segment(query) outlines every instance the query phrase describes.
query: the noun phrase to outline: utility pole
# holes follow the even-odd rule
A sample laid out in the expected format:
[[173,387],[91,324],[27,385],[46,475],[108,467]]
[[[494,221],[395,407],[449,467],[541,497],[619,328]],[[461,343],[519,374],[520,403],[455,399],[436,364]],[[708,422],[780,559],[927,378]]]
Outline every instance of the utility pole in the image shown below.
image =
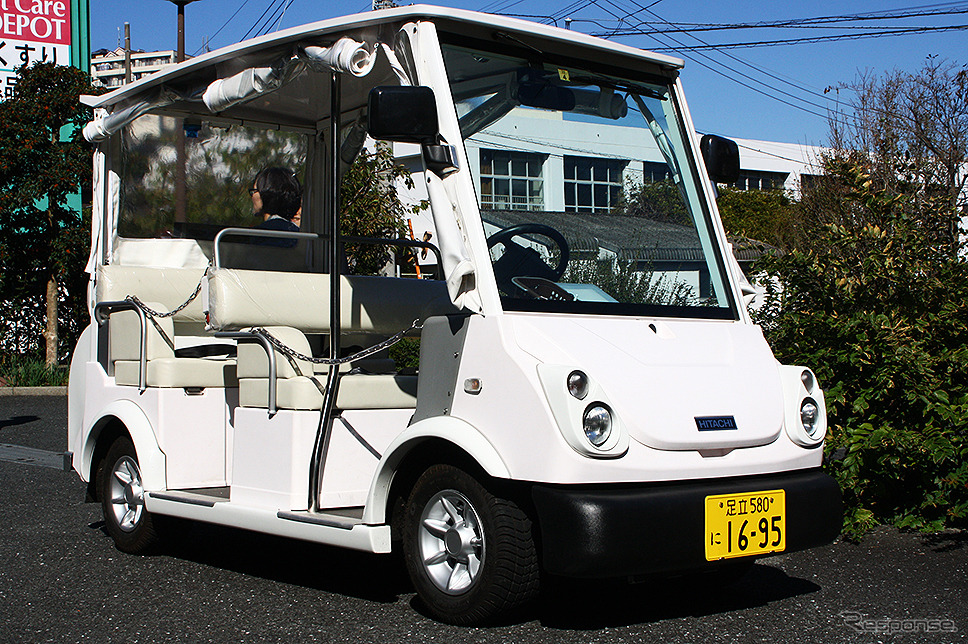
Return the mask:
[[396,3],[392,0],[372,0],[372,10],[377,10],[384,9],[393,8],[397,7]]
[[124,26],[125,39],[124,44],[125,57],[124,66],[124,84],[130,84],[132,80],[131,50],[130,33],[130,24],[125,21]]
[[[183,119],[177,119],[176,146],[175,206],[175,223],[186,223],[187,200],[186,187],[186,144]],[[185,6],[197,0],[168,0],[177,6],[177,36],[176,63],[184,62],[185,57]]]

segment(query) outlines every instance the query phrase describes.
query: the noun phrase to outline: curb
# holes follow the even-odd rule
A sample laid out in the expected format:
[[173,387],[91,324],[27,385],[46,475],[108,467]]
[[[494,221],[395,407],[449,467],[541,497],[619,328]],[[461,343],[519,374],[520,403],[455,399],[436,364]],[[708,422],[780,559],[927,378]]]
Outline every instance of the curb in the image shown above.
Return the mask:
[[67,386],[26,387],[6,386],[0,388],[0,397],[7,396],[58,396],[67,395]]

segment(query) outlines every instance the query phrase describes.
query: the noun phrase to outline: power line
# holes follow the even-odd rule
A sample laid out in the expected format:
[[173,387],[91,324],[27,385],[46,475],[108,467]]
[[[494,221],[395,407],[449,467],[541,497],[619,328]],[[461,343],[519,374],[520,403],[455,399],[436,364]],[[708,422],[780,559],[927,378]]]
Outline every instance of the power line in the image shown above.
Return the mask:
[[[907,35],[922,33],[936,33],[968,30],[968,25],[953,25],[949,26],[914,27],[883,31],[878,31],[856,34],[833,34],[821,36],[790,39],[769,40],[686,46],[679,49],[670,47],[656,48],[656,51],[682,50],[695,51],[711,49],[715,50],[787,45],[810,44],[825,42]],[[639,35],[652,35],[648,32],[626,32],[615,34],[616,36]]]
[[[732,74],[727,74],[718,69],[695,58],[685,55],[689,60],[717,74],[750,90],[770,98],[788,106],[826,120],[830,114],[822,114],[808,108],[772,94],[765,92],[742,81],[736,77],[739,76],[795,100],[823,110],[829,110],[828,106],[820,105],[770,85],[751,76],[733,68],[698,51],[698,55],[707,60],[712,64],[722,66]],[[677,44],[681,48],[686,46],[671,36],[660,34],[658,35]],[[593,0],[598,7],[614,16],[615,14],[599,4],[597,0]],[[666,47],[662,49],[679,50],[675,47]],[[660,42],[662,41],[653,34],[648,34]]]
[[[209,45],[218,35],[239,13],[245,6],[250,0],[244,0],[240,4],[236,10],[216,32],[208,39]],[[196,57],[202,51],[203,47],[201,47],[193,53]]]
[[849,29],[878,28],[870,25],[840,26],[830,26],[837,23],[846,22],[895,20],[919,17],[960,15],[968,13],[968,7],[963,3],[957,3],[960,8],[930,11],[915,11],[908,9],[897,12],[883,12],[791,19],[745,23],[709,23],[667,22],[670,28],[658,30],[662,33],[692,33],[701,31],[742,30],[770,28],[818,28]]
[[256,21],[240,40],[246,40],[255,32],[258,36],[258,30],[261,29],[260,25],[269,13],[274,10],[274,6],[277,2],[281,2],[285,0],[270,0],[269,4],[261,16]]

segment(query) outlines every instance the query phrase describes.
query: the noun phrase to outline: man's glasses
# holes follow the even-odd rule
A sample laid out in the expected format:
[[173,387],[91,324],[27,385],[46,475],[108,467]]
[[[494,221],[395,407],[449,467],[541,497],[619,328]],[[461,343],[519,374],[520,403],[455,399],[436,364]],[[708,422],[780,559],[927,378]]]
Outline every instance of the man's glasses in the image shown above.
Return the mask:
[[248,191],[250,195],[254,195],[255,193],[259,192],[259,189],[254,187],[253,188],[249,188]]

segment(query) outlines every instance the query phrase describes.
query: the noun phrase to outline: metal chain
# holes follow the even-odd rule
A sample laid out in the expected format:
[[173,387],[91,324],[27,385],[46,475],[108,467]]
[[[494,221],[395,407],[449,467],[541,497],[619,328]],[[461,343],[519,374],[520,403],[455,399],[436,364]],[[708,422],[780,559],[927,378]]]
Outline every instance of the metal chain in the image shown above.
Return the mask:
[[131,295],[127,296],[124,300],[133,304],[143,311],[147,316],[152,317],[165,318],[174,316],[188,306],[200,293],[205,276],[204,273],[194,291],[185,302],[170,312],[161,312],[153,310],[142,302],[137,296]]
[[343,364],[364,358],[396,344],[408,333],[413,330],[422,329],[422,325],[419,320],[414,320],[410,327],[399,332],[387,339],[379,343],[350,356],[339,358],[316,358],[304,355],[288,347],[281,341],[269,333],[266,329],[261,327],[253,328],[252,332],[263,336],[279,351],[287,357],[309,362],[314,364],[337,365]]

